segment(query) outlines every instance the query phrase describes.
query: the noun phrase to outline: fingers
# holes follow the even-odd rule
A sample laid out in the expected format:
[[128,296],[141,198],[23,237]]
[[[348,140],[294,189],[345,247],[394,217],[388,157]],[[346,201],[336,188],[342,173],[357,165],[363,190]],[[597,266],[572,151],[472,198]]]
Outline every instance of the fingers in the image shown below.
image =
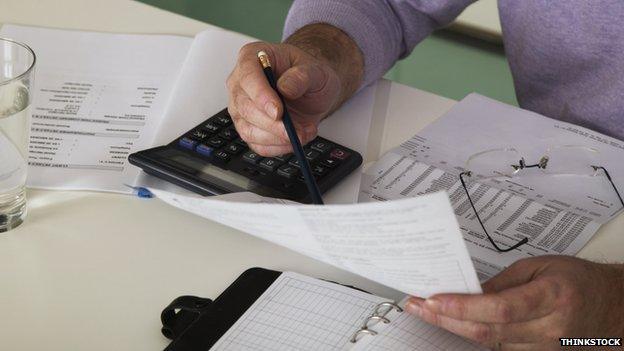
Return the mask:
[[322,91],[328,82],[329,76],[327,72],[317,65],[306,65],[302,65],[289,68],[279,79],[277,83],[278,88],[285,98],[292,100],[298,99],[306,94],[313,94]]
[[[246,142],[253,151],[263,156],[274,156],[287,154],[293,152],[291,143],[287,135],[286,136],[280,135],[285,133],[284,127],[281,121],[276,122],[283,131],[276,134],[275,132],[268,132],[250,123],[243,119],[237,118],[233,118],[235,126],[239,133],[241,138]],[[314,127],[311,131],[298,131],[298,136],[302,144],[309,142],[316,134],[316,130]]]
[[282,132],[267,131],[257,126],[250,123],[246,119],[236,118],[234,121],[235,126],[241,138],[246,142],[251,145],[278,146],[282,146],[289,145],[289,140],[286,136],[285,140],[280,134]]
[[248,144],[253,151],[261,155],[270,156],[285,155],[293,152],[291,144],[278,146],[276,145],[265,145],[255,144],[251,143],[253,144]]
[[268,82],[257,57],[257,52],[264,49],[270,56],[275,57],[274,51],[270,49],[270,45],[262,43],[253,43],[245,46],[241,49],[235,71],[228,81],[228,87],[231,90],[239,89],[250,98],[250,100],[270,118],[277,120],[281,115],[281,103],[276,93],[271,87]]
[[[270,44],[260,43],[253,43],[245,46],[241,49],[236,67],[228,79],[227,84],[229,95],[228,109],[232,117],[235,126],[241,137],[245,141],[257,152],[258,146],[263,145],[288,146],[288,138],[280,119],[282,107],[276,92],[271,88],[262,70],[257,57],[257,52],[263,50],[273,57],[273,51]],[[273,156],[278,154],[262,154],[266,156]],[[269,148],[273,151],[278,148]]]
[[301,143],[305,144],[315,138],[319,122],[335,107],[339,97],[341,85],[340,80],[333,70],[305,53],[287,45],[260,43],[251,43],[241,49],[236,67],[228,79],[227,84],[229,95],[229,103],[228,108],[241,138],[247,142],[253,150],[264,156],[274,156],[283,151],[288,152],[292,151],[289,140],[281,119],[285,108],[276,93],[270,86],[258,61],[257,52],[261,50],[266,51],[272,61],[274,73],[280,77],[277,84],[280,91],[286,98],[291,116]]
[[490,323],[506,323],[526,321],[542,317],[553,311],[555,295],[552,290],[552,284],[545,280],[536,280],[523,285],[501,291],[497,293],[478,295],[454,294],[443,294],[434,296],[426,300],[422,306],[430,312],[461,320]]
[[[266,132],[273,134],[276,138],[280,140],[278,144],[287,143],[289,139],[282,121],[269,118],[264,111],[260,110],[252,101],[249,97],[243,94],[240,94],[233,98],[235,101],[235,105],[238,112],[234,118],[236,120],[241,119],[254,126]],[[251,142],[262,144],[274,144],[274,142],[265,142],[261,140],[248,140]]]
[[521,344],[535,342],[544,342],[543,332],[550,322],[544,318],[527,322],[505,324],[497,323],[485,323],[469,321],[464,321],[433,313],[425,308],[418,300],[410,299],[410,301],[406,306],[406,310],[411,313],[415,314],[426,322],[445,329],[453,333],[474,341],[483,345],[494,347],[499,343],[506,344]]

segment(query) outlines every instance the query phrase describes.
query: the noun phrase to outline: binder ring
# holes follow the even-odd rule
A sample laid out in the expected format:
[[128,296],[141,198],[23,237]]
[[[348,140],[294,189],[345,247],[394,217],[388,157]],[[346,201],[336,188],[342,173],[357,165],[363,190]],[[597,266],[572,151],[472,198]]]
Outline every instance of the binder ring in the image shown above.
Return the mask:
[[381,322],[385,324],[391,323],[389,319],[385,317],[390,311],[395,310],[400,313],[404,310],[395,303],[391,302],[382,302],[375,307],[374,311],[364,322],[359,330],[355,332],[350,340],[351,343],[355,343],[358,341],[361,334],[365,334],[373,336],[379,334],[375,331],[368,328],[371,321],[375,321],[375,324]]
[[[392,310],[394,309],[398,312],[403,312],[403,309],[396,304],[397,303],[389,302],[383,302],[379,304],[375,308],[373,316],[384,316]],[[381,309],[384,308],[386,309],[382,311],[384,312],[380,312],[380,308]]]
[[356,343],[358,340],[358,336],[361,334],[367,334],[373,336],[377,335],[377,332],[374,331],[366,328],[361,328],[363,329],[358,330],[352,337],[350,341],[352,343]]
[[372,321],[375,321],[376,323],[372,325],[374,325],[380,322],[382,322],[385,324],[391,323],[390,322],[390,320],[380,315],[372,315],[366,319],[362,326],[362,329],[368,329],[370,325],[368,324]]

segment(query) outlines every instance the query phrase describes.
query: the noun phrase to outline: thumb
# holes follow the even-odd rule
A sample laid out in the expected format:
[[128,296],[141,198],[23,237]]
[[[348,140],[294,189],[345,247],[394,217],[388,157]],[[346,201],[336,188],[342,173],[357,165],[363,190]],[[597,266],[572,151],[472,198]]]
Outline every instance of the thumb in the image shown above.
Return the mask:
[[316,92],[322,91],[327,84],[329,77],[328,73],[320,66],[307,64],[308,65],[303,65],[295,66],[289,69],[282,74],[277,83],[278,88],[285,98],[292,100],[298,99],[306,94],[312,94]]

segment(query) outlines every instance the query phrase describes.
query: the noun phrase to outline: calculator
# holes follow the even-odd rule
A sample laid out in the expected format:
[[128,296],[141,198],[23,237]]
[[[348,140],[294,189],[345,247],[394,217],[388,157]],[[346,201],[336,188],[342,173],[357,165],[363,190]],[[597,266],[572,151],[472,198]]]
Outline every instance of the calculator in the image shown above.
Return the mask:
[[[239,137],[228,111],[224,109],[167,145],[140,151],[129,155],[129,162],[147,173],[175,184],[201,195],[218,195],[234,192],[249,191],[265,196],[288,199],[309,204],[311,200],[297,158],[292,154],[270,157],[263,157],[251,150],[245,142]],[[333,187],[362,164],[362,157],[358,152],[322,137],[318,137],[303,147],[319,188],[322,194]]]

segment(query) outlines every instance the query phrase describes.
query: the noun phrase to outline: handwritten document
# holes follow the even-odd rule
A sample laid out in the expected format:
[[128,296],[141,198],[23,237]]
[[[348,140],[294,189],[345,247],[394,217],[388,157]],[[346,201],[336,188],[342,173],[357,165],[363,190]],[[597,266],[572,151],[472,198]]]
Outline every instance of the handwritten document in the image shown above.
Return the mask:
[[436,293],[446,292],[481,293],[479,283],[446,194],[439,193],[393,202],[346,205],[330,205],[322,206],[273,204],[260,201],[245,203],[179,195],[159,190],[151,189],[158,198],[176,207],[229,226],[362,276],[411,295],[426,297]]
[[492,276],[520,258],[549,254],[575,254],[585,245],[603,223],[618,214],[621,207],[610,185],[604,176],[547,175],[532,169],[512,179],[498,179],[469,183],[469,192],[488,231],[500,245],[510,245],[527,236],[529,243],[512,252],[501,254],[494,250],[482,231],[458,178],[459,172],[465,169],[467,159],[473,154],[490,149],[512,147],[519,150],[528,162],[538,159],[553,145],[586,145],[599,151],[594,162],[608,168],[617,184],[624,184],[624,168],[619,160],[624,154],[624,146],[621,142],[579,127],[556,121],[473,94],[456,105],[451,111],[398,147],[384,155],[380,160],[366,170],[361,187],[360,202],[402,199],[443,190],[447,191],[476,268],[482,280]]

